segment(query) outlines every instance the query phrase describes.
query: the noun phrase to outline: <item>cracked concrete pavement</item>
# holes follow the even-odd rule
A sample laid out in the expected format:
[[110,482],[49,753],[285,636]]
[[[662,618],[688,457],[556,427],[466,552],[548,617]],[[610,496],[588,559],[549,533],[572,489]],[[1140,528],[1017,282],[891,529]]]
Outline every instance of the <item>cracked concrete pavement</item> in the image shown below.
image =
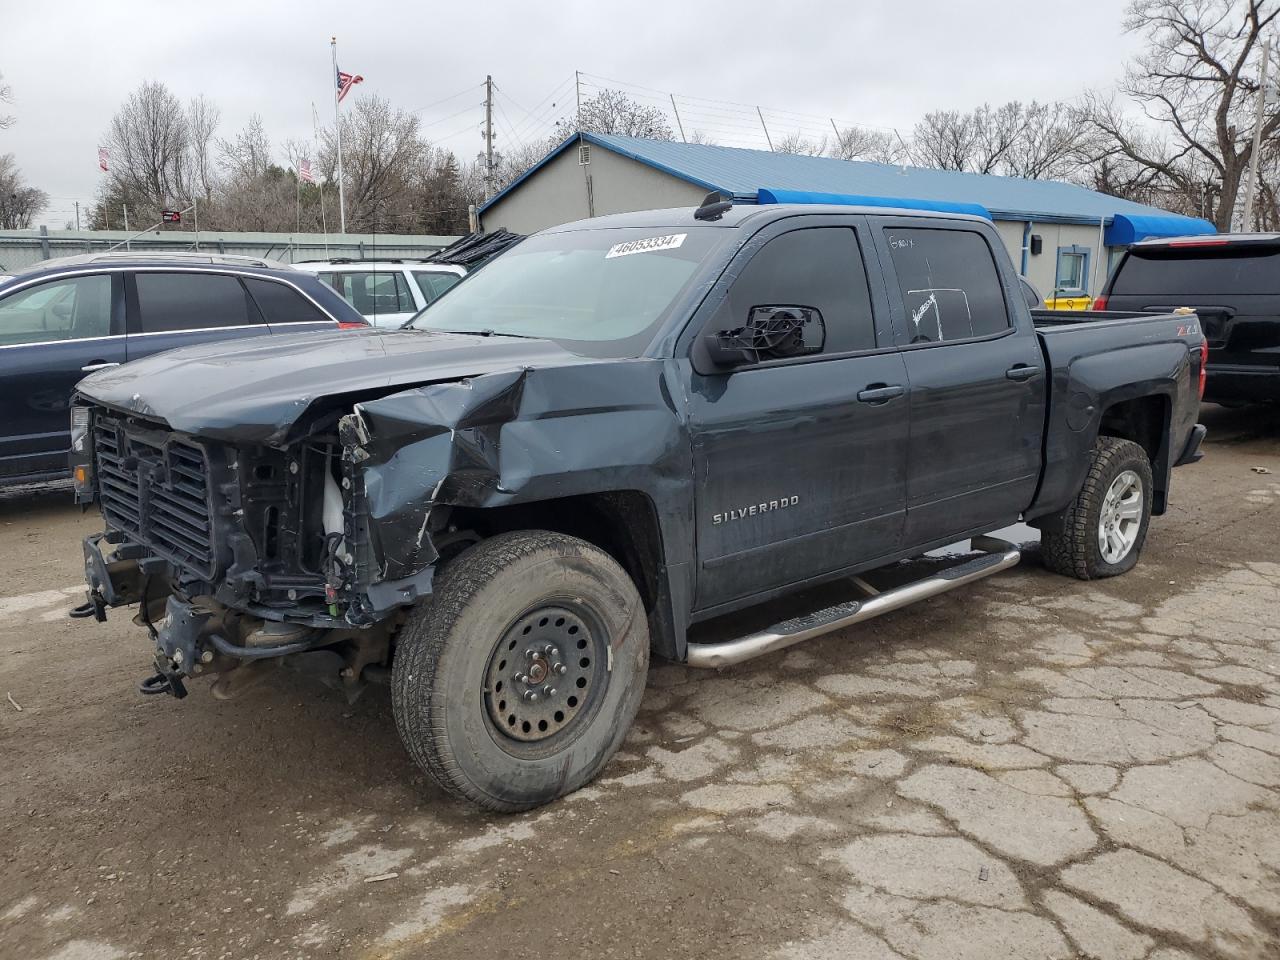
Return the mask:
[[232,703],[215,702],[200,683],[186,702],[138,697],[132,687],[146,669],[146,641],[124,617],[102,626],[64,620],[79,574],[79,537],[97,528],[56,494],[0,496],[0,686],[22,709],[0,702],[0,957],[29,960],[115,960],[127,957],[518,957],[977,958],[1259,958],[1280,952],[1280,421],[1275,412],[1205,409],[1212,439],[1205,462],[1176,472],[1172,512],[1155,523],[1140,567],[1119,579],[1086,584],[1046,574],[1031,556],[1015,571],[853,629],[717,674],[666,664],[653,670],[640,717],[620,754],[597,783],[547,808],[516,817],[486,816],[443,799],[400,751],[384,690],[351,705],[310,681],[282,673]]

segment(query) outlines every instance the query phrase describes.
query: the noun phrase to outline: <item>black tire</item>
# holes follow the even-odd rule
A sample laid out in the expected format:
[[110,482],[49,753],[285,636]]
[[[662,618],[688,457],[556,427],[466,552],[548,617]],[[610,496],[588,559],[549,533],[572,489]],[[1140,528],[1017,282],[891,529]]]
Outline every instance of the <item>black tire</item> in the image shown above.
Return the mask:
[[[448,564],[436,581],[433,596],[412,609],[398,637],[392,680],[393,712],[402,741],[413,758],[446,792],[492,811],[513,812],[533,808],[574,791],[595,778],[620,745],[637,712],[644,691],[649,654],[647,614],[632,580],[610,556],[583,540],[543,530],[501,534],[478,544]],[[551,732],[543,734],[520,717],[557,708]],[[539,666],[546,672],[530,686],[528,680]],[[543,658],[518,661],[523,654]],[[538,703],[527,702],[531,691]]]
[[[1126,573],[1137,563],[1149,528],[1153,490],[1151,465],[1144,449],[1132,441],[1101,435],[1095,443],[1088,472],[1081,490],[1064,512],[1060,532],[1041,532],[1041,549],[1044,565],[1054,572],[1084,580],[1104,578]],[[1141,515],[1132,545],[1120,559],[1106,557],[1098,539],[1104,506],[1109,490],[1126,471],[1136,475],[1140,483],[1142,496]]]

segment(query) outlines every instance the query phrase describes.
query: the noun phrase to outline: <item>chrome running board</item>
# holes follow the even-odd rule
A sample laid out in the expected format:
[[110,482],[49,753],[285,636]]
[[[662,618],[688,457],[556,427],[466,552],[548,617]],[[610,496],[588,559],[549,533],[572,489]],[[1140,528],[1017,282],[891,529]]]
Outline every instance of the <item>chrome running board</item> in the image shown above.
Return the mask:
[[1015,566],[1021,559],[1020,549],[1012,543],[989,537],[972,538],[972,549],[983,551],[982,555],[914,582],[878,593],[858,577],[853,582],[872,595],[861,600],[846,601],[818,611],[781,622],[754,634],[721,643],[687,645],[687,665],[699,668],[719,668],[734,665],[867,620],[949,591]]

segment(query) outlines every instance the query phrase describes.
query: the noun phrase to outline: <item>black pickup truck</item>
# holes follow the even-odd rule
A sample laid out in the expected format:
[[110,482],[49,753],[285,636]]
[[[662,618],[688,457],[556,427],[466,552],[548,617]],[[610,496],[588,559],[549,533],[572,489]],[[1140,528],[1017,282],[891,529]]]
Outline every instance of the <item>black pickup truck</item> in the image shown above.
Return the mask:
[[1163,313],[1175,305],[1195,309],[1208,344],[1205,399],[1231,406],[1262,402],[1280,404],[1280,233],[1211,235],[1142,241],[1130,247],[1113,271],[1099,299],[1100,308]]
[[[191,676],[215,676],[214,694],[229,696],[272,661],[313,672],[355,694],[368,682],[390,682],[397,725],[409,753],[448,790],[492,810],[523,810],[574,790],[596,776],[623,739],[642,697],[650,654],[707,668],[733,664],[959,586],[1018,563],[1019,549],[986,535],[1021,518],[1041,528],[1044,559],[1052,569],[1081,579],[1121,574],[1137,562],[1151,515],[1165,512],[1173,466],[1198,459],[1204,344],[1195,314],[1041,314],[1034,320],[993,224],[977,217],[834,205],[743,205],[712,197],[701,208],[609,216],[532,235],[453,289],[402,330],[293,337],[184,349],[95,374],[79,384],[73,458],[78,498],[99,502],[107,531],[86,540],[87,617],[133,603],[155,646],[155,672],[141,689],[183,695]],[[689,642],[690,626],[825,581],[845,578],[969,538],[974,548],[956,566],[722,643]]]

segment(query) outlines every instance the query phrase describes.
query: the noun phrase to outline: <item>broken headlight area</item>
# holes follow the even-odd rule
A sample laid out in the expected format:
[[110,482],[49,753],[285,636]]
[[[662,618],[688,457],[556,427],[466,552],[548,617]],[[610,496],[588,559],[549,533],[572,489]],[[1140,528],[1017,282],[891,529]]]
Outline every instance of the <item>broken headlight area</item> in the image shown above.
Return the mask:
[[[183,678],[198,674],[223,673],[261,661],[281,658],[352,686],[363,683],[366,666],[387,662],[394,605],[378,607],[361,588],[361,572],[371,570],[365,524],[357,519],[362,499],[353,463],[344,460],[337,436],[316,432],[283,450],[262,446],[238,448],[169,431],[153,421],[96,408],[90,416],[92,498],[99,503],[107,530],[84,540],[88,602],[75,613],[105,619],[107,608],[138,604],[136,622],[148,628],[155,644],[156,674],[142,685],[143,692],[184,693]],[[214,691],[228,688],[220,679]]]

